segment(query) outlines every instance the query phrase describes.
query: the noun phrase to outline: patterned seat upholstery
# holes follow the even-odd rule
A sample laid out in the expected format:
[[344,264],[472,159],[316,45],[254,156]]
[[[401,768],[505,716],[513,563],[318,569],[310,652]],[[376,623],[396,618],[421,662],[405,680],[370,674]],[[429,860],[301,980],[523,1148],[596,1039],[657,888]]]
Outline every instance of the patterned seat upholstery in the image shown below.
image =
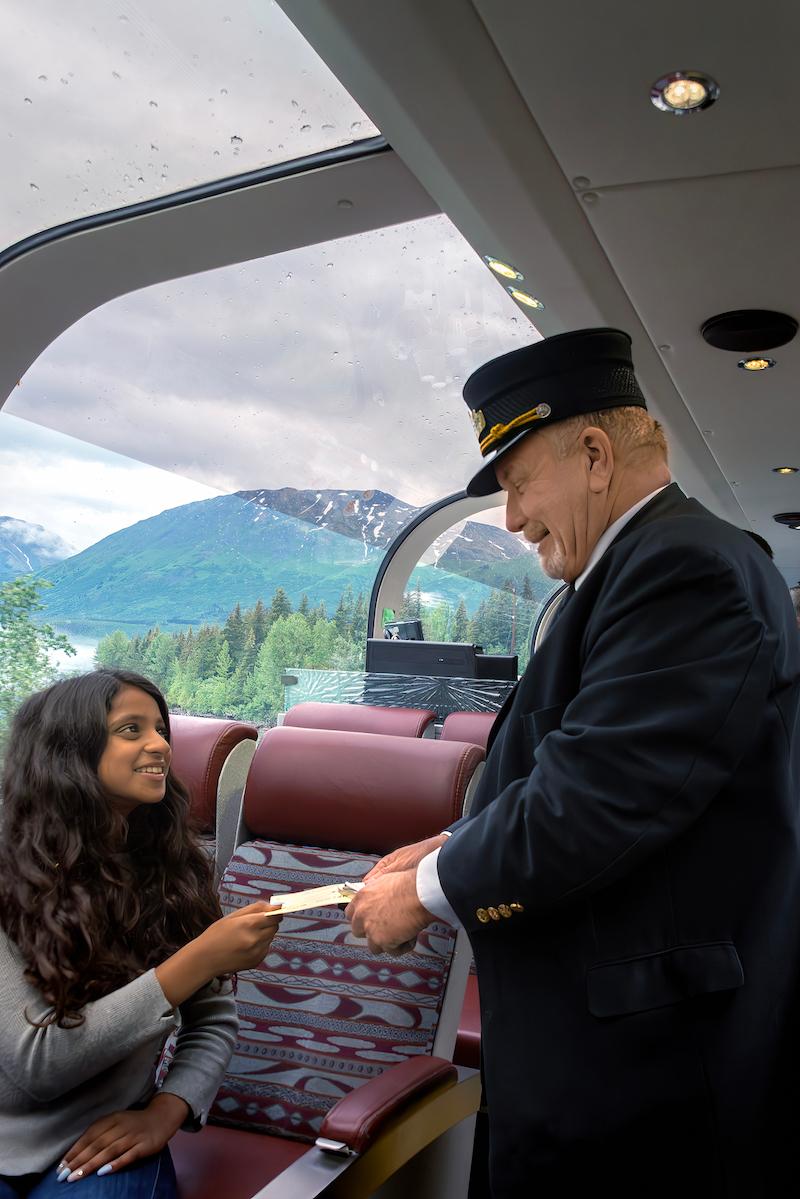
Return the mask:
[[[270,1163],[270,1144],[285,1138],[314,1142],[330,1109],[391,1068],[430,1055],[451,1059],[469,962],[469,951],[449,925],[435,923],[421,934],[412,952],[399,956],[372,956],[363,941],[355,939],[341,909],[329,907],[285,916],[263,964],[238,976],[237,995],[240,1023],[238,1044],[210,1116],[215,1132],[207,1141],[210,1158],[206,1174],[199,1170],[196,1154],[204,1154],[204,1135],[179,1134],[172,1143],[179,1180],[193,1177],[191,1190],[181,1187],[182,1199],[210,1199],[211,1191],[198,1180],[219,1175],[219,1157],[227,1129],[234,1138],[257,1133],[264,1148],[263,1184],[275,1175]],[[281,727],[267,732],[252,762],[244,797],[244,820],[249,836],[234,852],[223,875],[219,892],[226,911],[272,895],[360,877],[388,850],[437,832],[460,814],[469,780],[484,755],[476,746],[390,736]],[[253,1191],[237,1190],[234,1139],[226,1188],[229,1199],[244,1199]],[[289,1170],[305,1169],[320,1149],[310,1148]]]

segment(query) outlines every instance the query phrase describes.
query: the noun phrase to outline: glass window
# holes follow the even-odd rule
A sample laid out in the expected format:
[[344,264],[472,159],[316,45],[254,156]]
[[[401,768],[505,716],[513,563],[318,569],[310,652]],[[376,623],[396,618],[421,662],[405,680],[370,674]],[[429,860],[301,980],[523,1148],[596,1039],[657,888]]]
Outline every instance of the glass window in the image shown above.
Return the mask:
[[533,630],[544,602],[557,586],[541,569],[535,548],[520,535],[508,532],[504,526],[502,507],[487,510],[452,526],[435,541],[411,573],[401,612],[396,617],[401,620],[421,620],[426,641],[457,642],[479,645],[485,654],[517,655],[520,675],[528,663]]
[[[15,388],[0,420],[23,440],[46,435],[64,466],[53,470],[21,444],[0,477],[0,513],[40,526],[83,552],[41,569],[53,586],[42,593],[43,617],[81,646],[92,643],[100,661],[123,663],[156,677],[176,708],[267,720],[283,707],[282,676],[288,668],[362,669],[369,594],[386,546],[422,505],[461,488],[478,460],[477,443],[461,397],[462,382],[479,363],[539,336],[447,219],[439,216],[149,288],[114,301],[85,317],[50,346]],[[452,600],[455,614],[462,591],[470,620],[501,578],[466,562],[463,537],[429,569],[436,587],[423,580],[421,592]],[[80,510],[88,517],[82,532],[67,517]]]
[[0,114],[3,188],[0,194],[0,249],[41,229],[98,211],[104,211],[375,135],[377,130],[273,0],[251,5],[221,5],[211,0],[125,0],[111,5],[103,0],[4,0],[0,63]]

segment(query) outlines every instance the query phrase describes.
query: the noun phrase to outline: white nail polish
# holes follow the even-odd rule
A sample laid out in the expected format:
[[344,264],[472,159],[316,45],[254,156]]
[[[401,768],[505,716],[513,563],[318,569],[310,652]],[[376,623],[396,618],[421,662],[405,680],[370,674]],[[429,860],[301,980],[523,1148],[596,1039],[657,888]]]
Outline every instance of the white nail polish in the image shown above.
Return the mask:
[[57,1176],[57,1182],[62,1182],[68,1177],[70,1172],[68,1167],[63,1167],[65,1168],[61,1168]]
[[111,1172],[113,1168],[112,1164],[107,1164],[100,1168],[97,1172],[97,1177],[101,1176],[106,1175]]

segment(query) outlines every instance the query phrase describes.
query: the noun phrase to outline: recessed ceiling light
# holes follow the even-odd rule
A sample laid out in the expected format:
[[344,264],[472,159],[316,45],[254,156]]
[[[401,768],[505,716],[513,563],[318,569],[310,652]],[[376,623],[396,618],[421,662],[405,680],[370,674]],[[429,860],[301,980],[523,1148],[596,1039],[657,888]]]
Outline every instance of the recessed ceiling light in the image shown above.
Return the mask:
[[719,87],[711,77],[700,72],[679,70],[662,77],[653,84],[650,91],[651,101],[657,108],[677,116],[692,114],[708,108],[719,96]]
[[514,267],[504,262],[489,255],[484,255],[484,260],[491,270],[497,274],[505,278],[520,281],[524,279],[524,275]]
[[772,468],[773,473],[777,473],[780,475],[790,475],[798,472],[800,468],[793,466],[782,466],[780,467]]
[[794,512],[776,513],[773,517],[775,522],[793,529],[800,529],[800,512]]
[[535,309],[542,309],[545,307],[543,303],[535,297],[528,293],[509,285],[507,289],[512,298],[522,304]]
[[738,362],[738,367],[747,371],[752,372],[762,371],[774,367],[776,363],[775,359],[763,357],[753,357],[751,358],[743,359]]

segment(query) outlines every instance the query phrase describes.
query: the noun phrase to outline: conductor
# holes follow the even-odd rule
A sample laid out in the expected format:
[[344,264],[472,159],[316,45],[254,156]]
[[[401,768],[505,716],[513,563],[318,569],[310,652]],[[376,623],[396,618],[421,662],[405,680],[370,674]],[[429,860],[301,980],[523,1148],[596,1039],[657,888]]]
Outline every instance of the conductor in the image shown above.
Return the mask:
[[470,815],[431,840],[395,851],[377,865],[347,911],[354,929],[377,952],[400,948],[434,918],[461,922],[472,941],[480,988],[484,1079],[490,1126],[490,1172],[493,1199],[528,1195],[754,1199],[790,1194],[797,1186],[798,1059],[795,1055],[800,955],[800,642],[787,589],[771,561],[751,539],[686,496],[670,478],[664,432],[648,413],[633,371],[629,336],[614,329],[589,329],[553,337],[490,361],[471,376],[463,389],[485,461],[466,489],[472,496],[506,492],[506,526],[535,544],[545,573],[570,585],[543,642],[495,724],[486,767]]

